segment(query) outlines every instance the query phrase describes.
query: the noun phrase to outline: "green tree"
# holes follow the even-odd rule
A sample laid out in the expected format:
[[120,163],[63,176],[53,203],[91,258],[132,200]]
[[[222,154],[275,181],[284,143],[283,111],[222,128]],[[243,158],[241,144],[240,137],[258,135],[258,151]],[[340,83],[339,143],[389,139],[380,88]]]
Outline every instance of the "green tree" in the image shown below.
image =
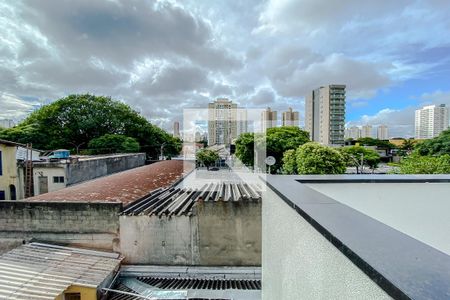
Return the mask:
[[254,154],[255,134],[253,133],[244,133],[240,135],[236,141],[236,147],[235,154],[242,162],[244,164],[248,166],[253,166],[254,164]]
[[343,157],[340,152],[330,147],[324,146],[313,142],[309,142],[299,147],[296,152],[296,161],[298,174],[343,174],[346,170],[346,164]]
[[296,150],[292,149],[291,149],[289,150],[288,150],[283,154],[282,163],[283,161],[282,172],[284,174],[297,174],[296,152]]
[[391,143],[390,142],[385,140],[381,140],[369,137],[363,137],[365,138],[361,138],[357,139],[357,143],[358,143],[363,146],[376,146],[381,148],[392,149],[396,148],[396,146]]
[[89,141],[107,134],[117,134],[135,138],[138,142],[142,150],[152,157],[157,157],[160,152],[160,146],[165,142],[165,155],[177,155],[181,149],[181,142],[156,126],[149,123],[145,118],[125,104],[107,97],[84,94],[82,95],[71,95],[44,106],[32,113],[22,122],[15,127],[0,132],[0,137],[23,143],[32,143],[35,148],[46,150],[61,148],[74,149],[78,152],[80,148],[86,147]]
[[241,134],[236,142],[236,155],[242,162],[248,166],[254,166],[254,154],[255,148],[266,147],[266,156],[273,156],[276,160],[275,165],[271,167],[271,172],[275,173],[282,169],[281,168],[283,164],[282,160],[284,152],[291,149],[296,149],[301,145],[309,141],[309,133],[295,126],[284,126],[282,127],[278,127],[270,128],[266,131],[265,140],[263,134]]
[[201,163],[206,166],[208,170],[210,166],[214,165],[214,164],[219,158],[219,156],[217,152],[209,149],[201,149],[196,153],[196,157],[197,161]]
[[90,149],[91,154],[118,153],[130,153],[139,151],[139,143],[133,138],[122,135],[114,134],[106,134],[98,138],[95,138],[90,141],[88,145],[89,151]]
[[363,170],[360,169],[365,165],[369,167],[372,171],[377,168],[380,161],[380,156],[376,151],[360,146],[350,146],[344,147],[339,149],[347,165],[351,167],[356,167],[357,173],[359,173]]
[[450,174],[450,155],[446,154],[439,156],[421,156],[417,153],[413,153],[413,154],[403,159],[402,160],[399,165],[399,173],[404,174]]
[[444,130],[439,136],[432,139],[426,140],[417,144],[416,147],[417,152],[421,155],[439,155],[450,154],[450,130]]

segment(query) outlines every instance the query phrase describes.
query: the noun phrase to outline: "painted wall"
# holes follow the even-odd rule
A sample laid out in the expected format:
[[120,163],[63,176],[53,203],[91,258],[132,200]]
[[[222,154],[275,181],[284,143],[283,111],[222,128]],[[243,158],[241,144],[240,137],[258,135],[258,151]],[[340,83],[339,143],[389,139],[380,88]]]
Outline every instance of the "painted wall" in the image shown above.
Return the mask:
[[66,289],[63,293],[56,297],[55,300],[64,300],[64,294],[67,293],[80,293],[81,299],[82,300],[96,300],[97,298],[97,290],[96,288],[92,288],[74,285],[71,285],[70,287]]
[[294,210],[269,189],[263,195],[262,214],[263,218],[262,229],[263,236],[262,245],[262,280],[263,284],[262,291],[263,299],[368,299],[391,299],[387,294],[317,231]]
[[80,160],[80,161],[69,164],[66,171],[67,181],[67,185],[70,185],[115,173],[142,166],[145,164],[145,153],[138,153],[132,154],[108,157],[104,157],[97,159]]
[[67,245],[87,247],[108,250],[114,250],[118,249],[119,227],[119,221],[118,214],[122,208],[122,203],[85,203],[51,202],[0,201],[0,252],[4,252],[20,244],[24,241],[28,241],[32,239],[41,241],[62,243]]
[[261,262],[261,202],[254,202],[242,201],[238,202],[207,202],[199,203],[191,216],[158,217],[154,216],[120,216],[120,251],[125,257],[125,263],[134,264],[199,265],[259,266]]
[[2,171],[0,177],[0,191],[5,191],[5,200],[11,200],[10,185],[14,185],[16,189],[16,199],[20,199],[23,198],[23,186],[20,185],[20,180],[18,172],[16,156],[16,146],[11,146],[0,144],[1,157],[2,165],[1,163]]
[[[33,180],[34,188],[34,195],[39,195],[43,193],[40,186],[39,181],[40,183],[39,177],[47,177],[47,186],[48,192],[56,191],[66,187],[67,179],[65,170],[64,165],[60,164],[55,164],[52,168],[50,165],[47,167],[37,167],[36,164],[33,168],[33,172],[34,176]],[[53,176],[64,177],[64,183],[54,183]]]

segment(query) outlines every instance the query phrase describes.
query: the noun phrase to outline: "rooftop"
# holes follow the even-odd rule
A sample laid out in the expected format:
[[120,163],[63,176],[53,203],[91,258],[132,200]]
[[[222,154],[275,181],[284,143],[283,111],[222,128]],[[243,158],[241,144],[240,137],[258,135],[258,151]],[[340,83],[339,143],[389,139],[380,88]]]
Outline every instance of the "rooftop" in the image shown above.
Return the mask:
[[189,163],[177,160],[167,160],[136,168],[75,185],[53,192],[48,193],[25,199],[25,201],[58,202],[120,202],[126,204],[131,203],[147,195],[155,189],[167,187],[183,177],[183,175],[194,167]]
[[119,254],[50,245],[49,244],[31,243],[12,250],[0,256],[0,299],[54,299],[72,285],[96,288],[103,283],[110,274],[118,269],[122,258]]
[[403,299],[446,299],[450,297],[450,244],[448,236],[450,225],[448,214],[450,207],[448,196],[450,192],[450,175],[356,175],[292,176],[267,176],[268,186],[301,217],[305,220],[387,293],[394,298]]
[[261,299],[261,269],[257,267],[185,267],[163,266],[124,266],[121,270],[120,275],[114,286],[108,290],[108,300],[128,300],[141,299],[145,296],[151,296],[166,300],[169,295],[174,299]]
[[226,202],[249,201],[259,201],[261,197],[260,189],[257,185],[240,182],[227,182],[223,183],[213,183],[205,184],[200,188],[182,188],[178,186],[164,189],[159,189],[154,191],[145,197],[133,203],[124,209],[123,214],[128,215],[155,215],[160,216],[165,215],[169,216],[180,215],[190,215],[194,206],[200,201],[208,202],[215,202],[222,201]]

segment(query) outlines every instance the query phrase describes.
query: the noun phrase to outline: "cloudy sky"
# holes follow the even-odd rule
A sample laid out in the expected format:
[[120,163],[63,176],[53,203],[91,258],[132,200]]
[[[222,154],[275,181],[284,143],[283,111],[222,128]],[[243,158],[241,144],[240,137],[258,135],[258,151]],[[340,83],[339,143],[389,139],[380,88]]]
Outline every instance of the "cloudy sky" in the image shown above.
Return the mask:
[[36,107],[72,93],[91,93],[110,96],[127,103],[156,124],[168,129],[174,120],[182,120],[182,108],[205,108],[208,102],[217,97],[227,97],[248,108],[271,107],[280,111],[291,106],[303,115],[305,93],[321,85],[333,83],[347,84],[347,123],[352,124],[388,124],[391,136],[413,135],[414,109],[428,103],[450,103],[450,2],[446,0],[385,0],[371,1],[349,0],[305,0],[163,1],[141,0],[14,1],[0,0],[0,117],[19,120]]

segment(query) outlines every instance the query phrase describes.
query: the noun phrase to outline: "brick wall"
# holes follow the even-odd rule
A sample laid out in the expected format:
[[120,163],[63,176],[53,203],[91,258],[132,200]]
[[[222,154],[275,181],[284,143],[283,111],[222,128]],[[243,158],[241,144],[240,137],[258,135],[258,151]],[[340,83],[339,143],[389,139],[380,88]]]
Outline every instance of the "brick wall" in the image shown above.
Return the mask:
[[0,204],[0,253],[12,245],[33,239],[37,240],[75,245],[101,249],[114,250],[118,242],[119,228],[119,221],[118,214],[122,206],[122,203],[87,203],[55,202],[46,202],[2,201]]

